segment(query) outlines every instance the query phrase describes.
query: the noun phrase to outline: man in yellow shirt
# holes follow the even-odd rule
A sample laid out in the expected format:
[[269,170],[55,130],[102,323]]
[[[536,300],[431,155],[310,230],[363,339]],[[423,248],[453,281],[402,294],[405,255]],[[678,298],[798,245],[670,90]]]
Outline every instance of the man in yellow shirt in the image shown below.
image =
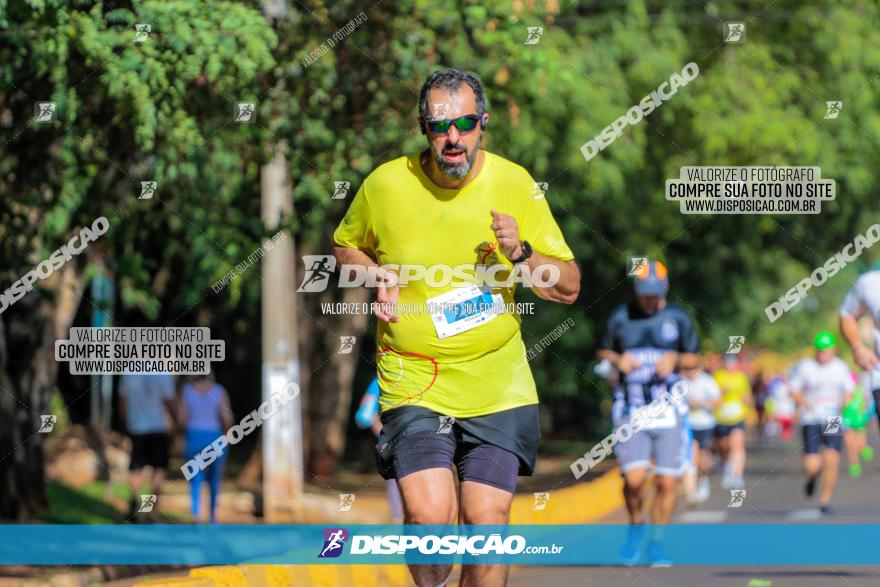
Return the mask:
[[745,432],[745,420],[752,400],[750,383],[737,356],[729,354],[725,356],[725,366],[715,372],[713,376],[721,391],[721,402],[715,411],[716,427],[716,435],[719,439],[720,454],[725,464],[722,479],[722,486],[727,489],[741,489],[745,487],[743,476],[746,459]]
[[[378,360],[382,430],[377,446],[377,462],[383,478],[396,478],[402,494],[406,524],[452,524],[458,518],[465,524],[506,524],[518,474],[532,474],[540,434],[535,383],[528,368],[518,312],[497,311],[512,303],[518,276],[532,275],[534,292],[543,299],[571,305],[581,289],[579,270],[547,203],[529,173],[520,166],[479,148],[490,114],[479,78],[475,75],[450,68],[428,76],[419,98],[419,122],[429,144],[426,150],[382,164],[365,179],[334,237],[334,252],[339,264],[364,266],[377,275]],[[504,586],[508,569],[500,565],[464,565],[461,586]],[[410,565],[418,586],[444,585],[452,565]],[[461,484],[458,500],[451,468],[455,465]],[[423,267],[422,278],[405,279],[416,274]]]

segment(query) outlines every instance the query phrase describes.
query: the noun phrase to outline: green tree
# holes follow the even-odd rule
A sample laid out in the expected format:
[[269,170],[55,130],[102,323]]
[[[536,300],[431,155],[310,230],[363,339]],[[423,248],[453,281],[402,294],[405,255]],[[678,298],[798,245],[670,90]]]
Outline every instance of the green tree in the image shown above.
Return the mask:
[[[271,52],[277,40],[260,13],[238,2],[136,2],[132,8],[118,9],[100,2],[92,5],[61,1],[0,3],[0,118],[4,129],[0,159],[0,220],[4,233],[0,245],[0,273],[5,288],[100,215],[108,218],[111,230],[82,256],[75,258],[0,315],[0,415],[13,425],[0,429],[0,445],[11,452],[0,460],[0,518],[31,517],[45,505],[40,435],[35,433],[55,381],[54,339],[64,338],[76,315],[95,260],[106,255],[115,272],[124,306],[151,317],[189,314],[230,261],[247,254],[245,246],[262,235],[257,206],[241,172],[259,153],[250,146],[263,132],[232,123],[233,103],[262,94],[258,78],[274,64]],[[34,122],[34,102],[55,102],[58,120],[49,124]],[[159,182],[154,199],[139,200],[140,181]],[[135,23],[152,27],[145,42],[135,42]],[[205,322],[202,307],[190,323]]]

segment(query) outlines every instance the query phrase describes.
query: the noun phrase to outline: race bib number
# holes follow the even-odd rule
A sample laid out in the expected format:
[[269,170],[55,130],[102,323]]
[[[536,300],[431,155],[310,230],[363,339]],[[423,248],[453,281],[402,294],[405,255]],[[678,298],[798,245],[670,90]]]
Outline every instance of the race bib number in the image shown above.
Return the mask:
[[650,406],[639,410],[638,415],[645,424],[643,429],[650,430],[675,428],[678,422],[674,406],[670,405],[666,405],[661,408]]
[[496,318],[503,307],[503,299],[501,295],[491,293],[491,289],[486,286],[479,288],[474,285],[458,288],[426,300],[438,338],[443,339],[465,332]]
[[832,403],[821,403],[816,411],[820,414],[825,417],[839,416],[841,408],[839,405]]

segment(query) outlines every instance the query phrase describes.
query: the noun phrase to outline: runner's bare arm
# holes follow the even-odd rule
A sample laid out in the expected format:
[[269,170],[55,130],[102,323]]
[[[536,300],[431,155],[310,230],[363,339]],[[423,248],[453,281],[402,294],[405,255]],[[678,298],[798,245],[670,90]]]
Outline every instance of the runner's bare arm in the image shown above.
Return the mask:
[[597,353],[597,358],[600,360],[607,360],[612,363],[613,366],[624,374],[628,374],[632,370],[641,366],[639,362],[631,353],[625,352],[621,354],[609,349],[600,349]]
[[542,287],[535,284],[531,288],[534,293],[543,299],[566,304],[573,304],[579,295],[580,285],[580,270],[575,260],[565,261],[546,256],[535,251],[526,262],[531,271],[541,265],[551,264],[559,268],[560,278],[554,286]]
[[872,350],[865,346],[861,339],[857,318],[848,314],[841,314],[839,320],[840,328],[843,335],[852,350],[854,361],[863,369],[869,371],[873,370],[880,362]]
[[[544,255],[535,250],[525,262],[530,270],[530,274],[534,275],[537,268],[542,265],[552,265],[559,269],[559,278],[553,286],[544,286],[532,285],[531,289],[540,297],[549,301],[571,304],[575,302],[578,296],[580,288],[580,273],[577,264],[574,260],[565,261]],[[513,216],[492,210],[491,214],[492,220],[491,227],[495,235],[502,253],[509,259],[517,259],[522,256],[523,250],[519,232],[519,226]]]
[[357,248],[345,247],[334,243],[333,248],[333,254],[337,260],[337,264],[341,264],[360,265],[366,267],[370,267],[377,266],[376,261],[363,251]]
[[[375,268],[380,280],[386,272],[366,253],[360,249],[341,246],[334,242],[333,251],[338,266],[345,265],[360,265],[367,268]],[[392,287],[385,287],[380,284],[377,288],[377,304],[373,310],[373,314],[380,320],[387,322],[398,322],[399,318],[396,314],[394,307],[397,301],[399,289],[396,285]]]
[[678,369],[685,369],[698,368],[700,365],[700,358],[698,354],[694,353],[680,353],[678,357]]

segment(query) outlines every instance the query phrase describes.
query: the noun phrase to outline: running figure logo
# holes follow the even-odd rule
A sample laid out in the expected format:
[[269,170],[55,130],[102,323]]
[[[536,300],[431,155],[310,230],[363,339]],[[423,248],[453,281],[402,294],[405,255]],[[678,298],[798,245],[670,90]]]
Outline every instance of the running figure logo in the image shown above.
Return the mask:
[[137,199],[152,199],[157,189],[157,181],[145,181],[141,183],[141,192]]
[[533,200],[540,200],[545,199],[545,195],[547,190],[549,186],[549,182],[535,182],[533,185],[533,190],[531,198]]
[[728,354],[738,354],[744,344],[745,340],[745,336],[729,336],[729,346],[726,352]]
[[452,427],[455,421],[454,417],[448,416],[439,416],[440,425],[436,433],[443,434],[447,434],[452,431]]
[[528,35],[526,41],[523,43],[526,45],[534,45],[538,43],[543,33],[543,27],[527,27],[528,31]]
[[837,119],[842,109],[842,101],[826,101],[826,112],[824,116],[825,119]]
[[746,496],[746,490],[730,490],[731,497],[730,502],[728,506],[730,508],[737,508],[741,507]]
[[348,531],[344,529],[323,529],[324,535],[323,547],[317,558],[338,558],[342,553],[344,544],[348,538]]
[[239,123],[250,123],[254,122],[255,114],[255,103],[237,103],[234,110],[234,122]]
[[140,495],[142,502],[138,510],[138,513],[148,513],[153,511],[153,509],[157,502],[157,496],[153,494]]
[[343,199],[345,198],[350,187],[350,182],[346,181],[334,181],[334,192],[331,199]]
[[56,117],[56,102],[36,102],[34,110],[35,118],[35,122],[42,123],[55,121]]
[[724,41],[726,43],[743,43],[745,40],[745,36],[746,28],[745,23],[737,22],[724,23],[725,32]]
[[337,510],[339,512],[344,512],[351,511],[354,502],[357,497],[353,494],[339,494],[340,503]]
[[629,276],[636,276],[640,275],[647,266],[648,261],[647,257],[630,257],[630,269],[628,273]]
[[133,42],[138,43],[142,43],[148,40],[149,34],[151,31],[151,24],[135,24],[136,33],[133,39]]
[[544,510],[550,498],[550,494],[547,492],[535,492],[534,495],[535,501],[531,509],[533,511],[537,511]]
[[325,290],[329,282],[329,277],[335,271],[336,265],[336,258],[330,255],[304,255],[303,260],[305,271],[305,275],[301,284],[296,292],[321,292]]
[[356,336],[340,336],[340,347],[337,354],[350,354],[354,347],[356,340]]
[[51,433],[57,420],[57,416],[53,415],[41,415],[41,423],[39,428],[38,433]]
[[840,430],[841,422],[841,416],[837,415],[838,416],[827,416],[823,431],[823,434],[839,434]]

